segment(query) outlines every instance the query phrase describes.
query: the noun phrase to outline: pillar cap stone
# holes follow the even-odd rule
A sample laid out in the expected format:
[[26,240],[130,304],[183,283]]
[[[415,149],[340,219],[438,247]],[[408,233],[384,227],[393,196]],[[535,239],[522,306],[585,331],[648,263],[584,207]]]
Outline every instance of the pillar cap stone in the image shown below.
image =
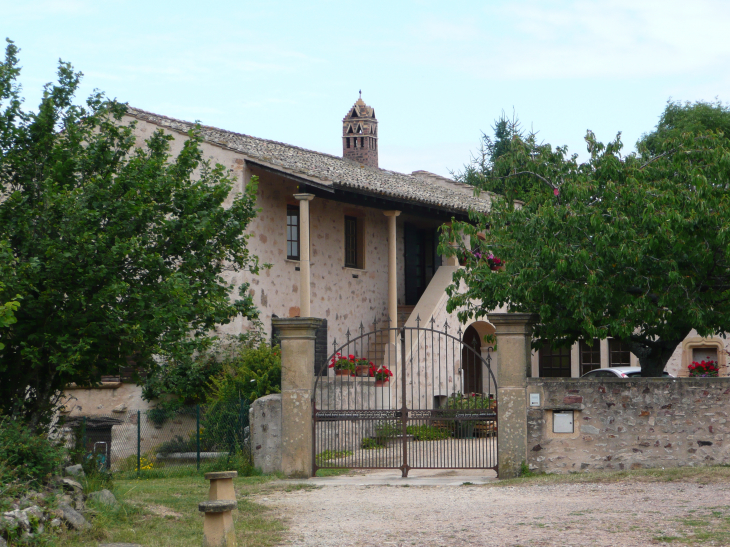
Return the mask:
[[401,213],[401,211],[397,210],[386,210],[388,211],[383,211],[383,215],[391,217],[390,216],[396,217],[400,215]]
[[279,328],[279,339],[293,338],[300,339],[314,339],[316,330],[321,324],[321,318],[303,317],[295,317],[293,318],[272,318],[272,326]]
[[497,335],[504,334],[529,334],[532,330],[533,325],[539,321],[539,315],[527,313],[489,313],[487,316],[488,321],[495,326]]
[[199,511],[207,513],[220,513],[224,512],[231,511],[237,508],[237,500],[216,500],[214,501],[205,501],[199,503]]
[[205,473],[204,476],[205,480],[209,480],[228,479],[236,478],[238,475],[237,471],[227,471],[223,472],[213,472]]
[[314,194],[304,193],[297,193],[299,194],[294,194],[295,199],[302,201],[310,201],[315,198]]

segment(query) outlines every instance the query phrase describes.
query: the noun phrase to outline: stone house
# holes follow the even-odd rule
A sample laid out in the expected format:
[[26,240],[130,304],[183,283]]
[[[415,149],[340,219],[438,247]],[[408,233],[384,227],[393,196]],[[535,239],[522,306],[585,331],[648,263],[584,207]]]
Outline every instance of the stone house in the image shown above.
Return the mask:
[[[378,168],[378,123],[374,109],[359,98],[342,119],[342,157],[202,125],[204,156],[230,169],[238,181],[232,193],[242,191],[254,175],[259,179],[257,203],[261,211],[249,227],[249,250],[271,266],[256,276],[245,273],[231,273],[227,280],[237,286],[248,281],[268,336],[272,317],[314,317],[322,319],[317,353],[320,360],[332,353],[335,343],[344,343],[348,332],[355,336],[362,324],[366,331],[389,324],[414,326],[417,317],[424,326],[432,320],[438,326],[448,323],[454,331],[461,326],[464,341],[488,351],[482,337],[495,331],[486,320],[460,326],[455,313],[446,313],[446,289],[458,264],[437,254],[439,227],[454,220],[467,220],[469,209],[488,212],[492,198],[486,192],[475,198],[472,187],[423,170],[405,174]],[[603,340],[590,347],[582,341],[567,349],[546,348],[532,353],[533,377],[576,377],[596,367],[637,365],[636,358],[616,340]],[[113,408],[148,408],[149,404],[141,399],[141,388],[123,382],[123,371],[119,378],[112,378],[104,390],[69,390],[78,403],[68,407],[74,412],[108,413]],[[675,375],[686,375],[687,365],[694,359],[712,356],[721,364],[721,375],[727,375],[726,342],[722,338],[703,339],[693,334],[678,347],[666,370]],[[125,122],[136,122],[136,134],[141,141],[159,129],[172,136],[172,153],[178,154],[194,124],[130,107]],[[464,380],[463,392],[481,392],[483,374],[476,373]],[[251,327],[241,318],[220,329],[226,333],[240,333]],[[375,359],[384,348],[369,348]]]
[[[272,317],[314,317],[323,319],[318,338],[318,358],[322,361],[351,334],[388,325],[414,325],[417,317],[423,326],[431,321],[440,326],[447,322],[454,333],[459,327],[455,313],[446,313],[446,289],[458,264],[437,254],[439,228],[455,219],[467,221],[469,210],[489,211],[491,200],[487,192],[475,197],[471,186],[425,171],[402,174],[378,167],[378,123],[374,109],[359,98],[342,120],[342,158],[290,145],[202,125],[204,157],[228,167],[237,180],[230,199],[255,176],[259,179],[257,202],[260,212],[248,228],[250,251],[271,267],[256,275],[230,272],[226,280],[236,286],[248,282],[267,335],[271,336]],[[141,399],[141,388],[118,382],[121,378],[109,378],[109,389],[69,390],[77,402],[66,406],[73,412],[107,413],[123,404],[128,408],[146,408],[150,405]],[[160,129],[173,137],[172,154],[178,154],[195,124],[131,108],[124,122],[136,122],[136,134],[141,141]],[[482,321],[461,327],[470,344],[479,344],[484,335],[495,330]],[[223,333],[237,334],[251,327],[242,318],[220,328]],[[462,388],[466,391],[482,391],[478,373]],[[374,361],[383,353],[384,347],[365,348]]]

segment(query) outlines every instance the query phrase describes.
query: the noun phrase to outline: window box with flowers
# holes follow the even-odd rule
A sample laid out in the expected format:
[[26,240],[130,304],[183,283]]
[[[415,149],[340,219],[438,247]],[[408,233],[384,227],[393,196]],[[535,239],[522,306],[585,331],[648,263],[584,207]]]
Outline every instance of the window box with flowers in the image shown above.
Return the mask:
[[719,369],[718,364],[712,360],[707,361],[703,360],[700,362],[692,362],[688,367],[690,377],[718,377],[719,373]]
[[372,376],[369,373],[373,363],[363,358],[352,355],[344,356],[338,352],[332,359],[329,368],[334,369],[335,375],[338,376],[359,376],[363,377]]

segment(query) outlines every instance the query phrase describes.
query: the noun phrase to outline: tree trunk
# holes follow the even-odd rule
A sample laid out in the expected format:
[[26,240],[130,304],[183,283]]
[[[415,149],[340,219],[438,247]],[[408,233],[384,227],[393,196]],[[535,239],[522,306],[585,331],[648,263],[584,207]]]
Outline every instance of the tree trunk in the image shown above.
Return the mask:
[[684,338],[680,339],[666,341],[661,339],[647,343],[630,341],[629,344],[632,352],[638,357],[641,368],[641,377],[662,377],[665,367],[678,345]]

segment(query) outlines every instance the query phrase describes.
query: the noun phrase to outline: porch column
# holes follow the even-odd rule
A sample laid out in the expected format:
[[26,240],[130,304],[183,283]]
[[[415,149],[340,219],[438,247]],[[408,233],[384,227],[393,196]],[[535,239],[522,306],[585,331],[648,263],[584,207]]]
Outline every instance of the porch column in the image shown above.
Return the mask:
[[310,296],[310,247],[309,220],[309,203],[315,196],[311,194],[304,193],[293,195],[299,201],[300,207],[299,223],[300,221],[300,235],[299,239],[300,253],[300,317],[311,317]]
[[499,381],[497,393],[498,409],[498,475],[500,479],[511,478],[519,476],[521,464],[527,461],[527,423],[526,378],[531,376],[531,342],[532,328],[538,319],[538,315],[521,313],[490,313],[487,320],[495,326],[497,342],[496,346],[499,365]]
[[272,318],[272,325],[278,329],[281,346],[281,470],[287,477],[300,478],[312,477],[313,456],[312,403],[311,399],[314,382],[315,333],[320,324],[319,319],[301,317],[297,318]]
[[[397,240],[396,217],[400,215],[401,211],[394,210],[392,211],[383,211],[388,218],[388,255],[389,259],[388,266],[388,312],[391,323],[390,327],[397,327],[398,313],[397,288]],[[390,343],[394,345],[396,336],[395,331],[390,331]]]

